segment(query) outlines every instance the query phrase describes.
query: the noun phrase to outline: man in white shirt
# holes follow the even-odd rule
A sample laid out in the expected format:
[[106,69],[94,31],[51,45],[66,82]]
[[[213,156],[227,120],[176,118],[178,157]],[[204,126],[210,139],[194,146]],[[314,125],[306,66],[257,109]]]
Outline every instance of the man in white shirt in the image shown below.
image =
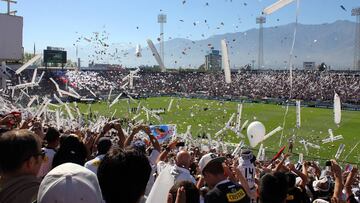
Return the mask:
[[97,174],[97,171],[100,164],[106,154],[110,149],[112,145],[111,140],[107,137],[102,137],[101,139],[100,137],[98,144],[97,143],[97,148],[98,152],[96,157],[93,159],[86,162],[84,166],[88,169],[96,174]]
[[[171,147],[167,147],[165,151],[161,153],[158,164],[158,173],[159,175],[154,184],[152,188],[146,201],[146,203],[165,203],[167,200],[167,196],[168,192],[173,185],[178,182],[183,181],[189,181],[196,184],[196,180],[190,173],[189,169],[191,162],[191,155],[186,151],[181,151],[177,153],[175,166],[163,161],[169,151],[170,151]],[[170,144],[171,145],[174,143]]]
[[59,144],[59,140],[60,135],[59,131],[54,128],[48,128],[47,132],[44,139],[45,139],[47,143],[46,147],[42,148],[43,151],[44,149],[45,155],[39,171],[37,177],[42,178],[52,169],[52,164],[54,156],[56,152],[56,150]]

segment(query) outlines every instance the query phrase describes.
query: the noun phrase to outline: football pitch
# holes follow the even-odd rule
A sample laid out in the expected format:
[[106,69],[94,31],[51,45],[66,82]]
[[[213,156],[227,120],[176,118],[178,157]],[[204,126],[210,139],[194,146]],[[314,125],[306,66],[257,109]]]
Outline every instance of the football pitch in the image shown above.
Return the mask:
[[[302,153],[309,159],[334,159],[336,153],[341,143],[345,145],[345,149],[338,160],[355,163],[360,163],[360,145],[354,149],[356,144],[360,141],[360,112],[356,111],[342,111],[342,120],[339,127],[334,122],[333,109],[312,108],[304,107],[301,108],[301,127],[296,129],[296,117],[295,106],[290,106],[285,121],[286,121],[281,146],[287,145],[288,139],[294,135],[296,136],[293,153]],[[161,122],[150,116],[149,122],[154,125],[159,124],[177,124],[177,134],[185,133],[188,125],[191,125],[191,133],[193,137],[206,133],[209,133],[213,138],[215,133],[222,129],[233,113],[237,114],[237,106],[238,102],[196,99],[163,97],[156,97],[133,101],[126,99],[122,99],[110,108],[108,102],[99,102],[91,105],[92,112],[109,117],[116,111],[115,116],[118,118],[132,118],[137,114],[129,111],[129,108],[137,108],[139,103],[149,109],[165,109],[165,113],[160,115],[163,118]],[[247,119],[249,124],[254,121],[261,121],[265,126],[267,133],[279,126],[283,126],[283,124],[286,106],[269,104],[247,103],[243,103],[241,123],[242,125]],[[264,148],[266,146],[267,156],[279,150],[279,144],[282,132],[278,132],[264,142]],[[227,130],[223,135],[223,140],[227,142],[238,143],[243,139],[247,145],[246,127],[242,132],[245,138],[240,138],[232,130]],[[325,144],[322,144],[322,140],[329,137],[328,129],[332,129],[335,135],[342,135],[344,139]],[[316,149],[308,146],[309,153],[307,154],[303,145],[299,141],[303,139],[314,144],[318,145],[322,148]],[[89,106],[85,104],[79,104],[80,112],[87,112]],[[145,111],[140,111],[141,115],[136,120],[142,119],[146,122],[147,119]],[[169,113],[167,110],[171,99],[174,99]],[[293,157],[294,161],[298,158]]]

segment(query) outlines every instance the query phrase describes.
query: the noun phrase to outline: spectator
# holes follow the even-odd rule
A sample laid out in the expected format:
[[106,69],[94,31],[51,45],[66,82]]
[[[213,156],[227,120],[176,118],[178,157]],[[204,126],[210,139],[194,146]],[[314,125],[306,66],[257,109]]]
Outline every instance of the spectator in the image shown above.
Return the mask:
[[70,163],[66,163],[56,167],[47,174],[42,181],[39,188],[39,192],[37,198],[37,203],[101,203],[103,202],[101,192],[98,181],[96,175],[89,170],[77,164]]
[[250,199],[242,186],[238,184],[234,183],[227,179],[224,172],[223,163],[225,159],[224,157],[217,157],[214,153],[210,153],[205,155],[200,159],[199,164],[200,169],[205,181],[208,185],[210,189],[207,193],[205,197],[205,203],[221,203],[234,202],[249,203]]
[[[174,166],[169,163],[165,163],[164,161],[160,161],[157,165],[162,165],[157,167],[158,176],[149,194],[149,196],[146,202],[151,203],[162,203],[166,202],[166,195],[173,185],[180,181],[189,181],[195,184],[196,182],[194,178],[190,173],[189,169],[191,162],[191,158],[190,154],[186,151],[181,151],[177,153],[175,164]],[[177,142],[173,142],[167,147],[165,151],[160,154],[159,160],[164,160],[167,156],[170,151],[170,149],[175,147]]]
[[112,148],[100,164],[97,175],[103,196],[104,200],[108,203],[116,203],[120,202],[125,203],[135,203],[139,202],[142,196],[144,195],[147,182],[148,182],[151,170],[149,162],[146,156],[142,153],[137,150],[131,149],[124,150],[119,148]]
[[112,145],[110,138],[106,137],[103,137],[99,139],[97,146],[97,154],[95,158],[85,163],[85,168],[86,168],[97,174],[97,170],[101,162],[105,155],[110,149]]
[[270,173],[266,174],[261,178],[260,183],[259,189],[260,203],[285,203],[286,201],[288,189],[288,185],[287,178],[285,174],[280,172],[276,172],[274,173]]
[[290,172],[286,173],[288,185],[288,190],[286,200],[287,203],[308,203],[310,202],[309,199],[306,194],[305,191],[303,191],[295,185],[296,183],[296,175]]
[[62,136],[59,149],[54,156],[52,167],[54,168],[59,165],[69,162],[78,164],[83,166],[87,157],[87,151],[85,146],[79,139],[76,135],[72,134],[67,136]]
[[199,203],[200,201],[199,191],[193,183],[188,181],[181,181],[179,182],[178,182],[171,188],[169,192],[168,199],[167,203]]
[[37,175],[44,157],[44,153],[41,149],[41,140],[33,132],[26,130],[14,130],[7,132],[0,136],[0,170],[1,174],[0,185],[0,202],[13,203],[30,203],[37,199],[36,197],[40,183],[36,176]]
[[41,167],[37,176],[41,178],[43,178],[52,168],[53,159],[59,145],[59,140],[60,142],[59,136],[60,138],[60,133],[54,128],[50,127],[50,129],[49,127],[45,136],[46,143],[47,143],[45,147],[41,148],[44,150],[45,154],[44,160],[43,161],[41,165]]

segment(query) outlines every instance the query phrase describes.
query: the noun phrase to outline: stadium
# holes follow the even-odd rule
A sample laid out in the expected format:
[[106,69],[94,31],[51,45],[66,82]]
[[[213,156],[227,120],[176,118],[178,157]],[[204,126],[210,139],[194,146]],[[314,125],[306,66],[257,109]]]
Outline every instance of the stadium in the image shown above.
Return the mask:
[[[187,1],[154,3],[156,9],[148,5],[126,2],[123,11],[113,10],[120,2],[108,2],[103,8],[106,15],[97,13],[99,7],[89,4],[81,6],[74,2],[75,7],[88,8],[87,12],[78,12],[48,1],[54,10],[48,19],[41,18],[47,25],[46,32],[40,32],[35,22],[39,16],[37,12],[29,14],[25,6],[44,9],[46,4],[21,2],[19,8],[24,11],[24,18],[11,8],[19,2],[11,0],[3,0],[7,5],[7,12],[0,14],[0,52],[1,74],[0,105],[0,203],[61,202],[187,203],[238,202],[244,203],[345,202],[356,203],[360,198],[360,177],[357,169],[360,163],[360,10],[353,2],[342,5],[336,11],[332,2],[325,6],[334,14],[330,19],[337,21],[330,23],[300,21],[302,3],[298,0],[279,0],[270,2],[195,2]],[[144,13],[156,15],[160,33],[155,33]],[[304,2],[305,14],[315,18],[309,8],[310,2]],[[295,9],[295,22],[288,19],[290,7]],[[64,30],[65,18],[70,22],[64,32],[51,31],[51,27]],[[97,26],[104,22],[109,23],[94,30],[93,26],[84,26],[91,21]],[[37,40],[41,51],[36,49],[36,43],[29,45],[32,39]],[[236,14],[234,4],[242,10],[241,16]],[[194,7],[206,13],[205,18],[195,11]],[[141,19],[132,31],[129,26],[134,26],[134,19]],[[66,12],[70,14],[58,19],[59,13]],[[131,10],[135,4],[137,8],[135,18]],[[118,18],[122,26],[117,29]],[[261,14],[255,16],[251,9]],[[324,7],[316,1],[318,8]]]

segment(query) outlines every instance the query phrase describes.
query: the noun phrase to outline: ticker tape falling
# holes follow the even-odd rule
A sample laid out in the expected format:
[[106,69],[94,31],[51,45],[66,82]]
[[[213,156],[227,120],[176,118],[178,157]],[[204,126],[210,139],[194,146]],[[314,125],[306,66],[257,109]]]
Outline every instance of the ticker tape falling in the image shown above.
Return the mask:
[[334,121],[336,125],[339,125],[341,121],[341,101],[339,96],[336,92],[334,95]]
[[301,104],[300,100],[297,100],[296,103],[296,127],[299,128],[300,128],[301,124]]
[[263,10],[263,14],[269,15],[284,7],[289,4],[293,2],[295,0],[280,0],[271,5],[267,7]]
[[230,62],[228,54],[228,47],[225,39],[223,39],[222,41],[221,39],[222,55],[222,65],[224,70],[225,78],[225,82],[229,84],[230,82],[231,84],[231,75],[230,66]]
[[165,68],[164,64],[158,52],[153,43],[149,38],[147,41],[148,45],[151,50],[153,54],[153,55],[158,63],[161,69],[162,70],[166,69]]

